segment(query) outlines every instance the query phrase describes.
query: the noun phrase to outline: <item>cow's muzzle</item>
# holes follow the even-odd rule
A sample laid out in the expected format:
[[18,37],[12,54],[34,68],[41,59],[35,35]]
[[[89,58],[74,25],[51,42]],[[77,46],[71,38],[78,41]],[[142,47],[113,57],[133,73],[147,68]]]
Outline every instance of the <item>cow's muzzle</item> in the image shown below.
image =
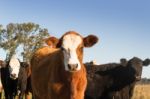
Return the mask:
[[71,71],[77,71],[78,65],[79,64],[68,64],[68,69]]
[[135,79],[136,77],[136,81],[140,81],[141,80],[141,76],[136,76]]
[[14,79],[18,78],[16,76],[16,74],[10,74],[10,78]]

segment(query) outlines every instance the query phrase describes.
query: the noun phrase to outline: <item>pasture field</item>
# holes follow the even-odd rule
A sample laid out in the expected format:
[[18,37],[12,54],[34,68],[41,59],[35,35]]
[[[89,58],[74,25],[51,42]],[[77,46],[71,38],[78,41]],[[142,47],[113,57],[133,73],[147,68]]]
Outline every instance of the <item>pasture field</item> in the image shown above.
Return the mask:
[[150,99],[150,84],[138,84],[135,86],[134,93],[132,99]]
[[[138,84],[135,86],[134,93],[132,99],[150,99],[150,84]],[[4,96],[4,92],[1,99],[5,99]],[[31,97],[32,97],[32,96],[31,95]],[[17,98],[16,97],[16,99],[17,99]]]

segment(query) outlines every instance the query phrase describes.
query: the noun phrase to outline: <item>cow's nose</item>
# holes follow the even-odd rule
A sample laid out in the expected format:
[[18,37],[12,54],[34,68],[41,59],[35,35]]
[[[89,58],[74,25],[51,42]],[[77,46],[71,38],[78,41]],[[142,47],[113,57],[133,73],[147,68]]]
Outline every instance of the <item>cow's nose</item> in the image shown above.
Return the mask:
[[78,64],[68,64],[68,66],[69,70],[74,71],[78,68]]
[[17,77],[16,76],[16,74],[11,74],[10,76],[13,78]]

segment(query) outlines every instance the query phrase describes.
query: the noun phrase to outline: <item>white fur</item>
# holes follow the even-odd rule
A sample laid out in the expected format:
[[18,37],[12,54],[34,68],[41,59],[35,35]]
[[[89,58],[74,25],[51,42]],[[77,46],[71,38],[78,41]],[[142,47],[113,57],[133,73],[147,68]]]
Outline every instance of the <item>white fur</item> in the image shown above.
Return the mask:
[[62,47],[65,49],[63,53],[64,53],[65,70],[69,71],[68,64],[78,64],[78,66],[76,70],[80,70],[81,66],[80,62],[79,61],[78,56],[76,52],[76,50],[78,47],[80,43],[81,45],[82,39],[80,36],[73,34],[69,34],[65,36],[64,36],[62,44]]
[[20,63],[16,56],[17,55],[13,55],[11,59],[10,60],[9,64],[10,68],[9,66],[10,74],[16,74],[16,78],[18,78],[19,71],[20,67]]

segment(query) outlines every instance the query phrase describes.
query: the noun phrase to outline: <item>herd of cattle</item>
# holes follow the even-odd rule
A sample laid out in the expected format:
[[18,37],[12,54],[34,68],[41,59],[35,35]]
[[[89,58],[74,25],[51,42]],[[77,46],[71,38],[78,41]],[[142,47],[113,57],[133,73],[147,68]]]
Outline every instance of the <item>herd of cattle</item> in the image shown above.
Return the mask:
[[32,98],[37,99],[131,99],[135,83],[141,79],[142,70],[143,66],[148,66],[150,63],[150,59],[145,59],[144,61],[137,57],[134,57],[129,60],[123,59],[120,60],[120,63],[114,63],[102,64],[98,65],[91,62],[87,63],[83,63],[83,52],[84,47],[91,47],[98,42],[98,38],[94,35],[90,35],[86,37],[83,37],[79,34],[73,31],[66,32],[59,40],[55,37],[49,37],[48,39],[44,40],[48,46],[44,46],[35,51],[30,62],[31,63],[24,62],[20,62],[15,55],[8,61],[0,60],[1,74],[1,82],[0,87],[1,91],[3,86],[5,99],[14,99],[17,95],[19,99],[23,99],[24,95],[26,96],[26,99],[31,99],[29,92],[32,93]]

